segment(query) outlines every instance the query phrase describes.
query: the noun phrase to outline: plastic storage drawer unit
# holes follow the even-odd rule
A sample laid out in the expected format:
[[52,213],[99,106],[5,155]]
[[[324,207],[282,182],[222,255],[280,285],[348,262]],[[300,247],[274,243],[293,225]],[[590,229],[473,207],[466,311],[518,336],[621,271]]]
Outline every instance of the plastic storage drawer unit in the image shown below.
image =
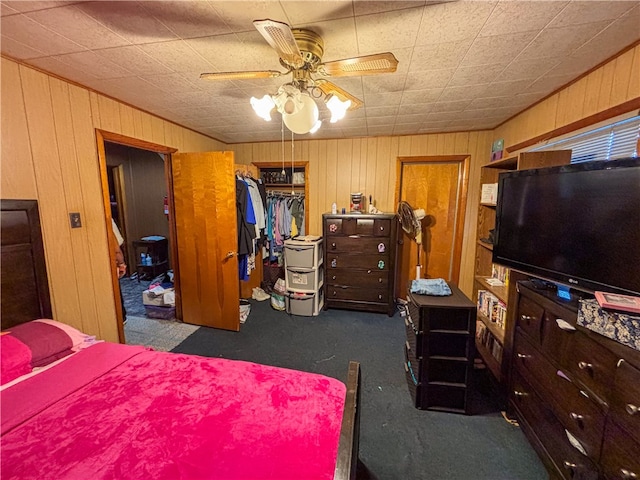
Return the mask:
[[323,267],[322,265],[318,268],[287,267],[286,270],[285,286],[288,291],[293,292],[315,293],[322,286],[324,275]]
[[322,263],[323,257],[322,238],[312,237],[315,240],[303,240],[295,239],[285,240],[284,245],[284,249],[285,267],[316,268]]
[[321,289],[316,293],[302,293],[290,294],[286,296],[286,311],[290,314],[300,316],[317,316],[324,305],[324,299],[323,290]]

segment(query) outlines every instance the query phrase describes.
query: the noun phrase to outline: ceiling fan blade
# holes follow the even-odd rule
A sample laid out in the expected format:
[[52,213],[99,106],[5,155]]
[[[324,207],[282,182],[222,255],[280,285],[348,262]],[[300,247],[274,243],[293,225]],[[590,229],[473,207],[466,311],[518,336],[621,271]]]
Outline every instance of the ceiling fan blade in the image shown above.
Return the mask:
[[363,102],[340,87],[331,82],[323,79],[318,79],[320,80],[315,80],[315,86],[319,88],[325,95],[334,95],[342,101],[351,100],[351,105],[348,110],[354,110],[361,107],[363,104]]
[[357,57],[323,63],[319,65],[317,71],[321,74],[327,76],[356,76],[385,73],[391,73],[397,70],[398,61],[393,54],[389,52],[382,53]]
[[273,48],[277,51],[279,56],[286,64],[296,68],[301,67],[304,63],[302,55],[291,29],[287,24],[267,19],[263,20],[257,20],[253,22],[254,26],[261,34],[269,44]]
[[200,76],[201,79],[218,80],[240,80],[249,79],[274,78],[283,75],[281,72],[268,70],[266,71],[250,71],[230,72],[208,73],[202,73]]

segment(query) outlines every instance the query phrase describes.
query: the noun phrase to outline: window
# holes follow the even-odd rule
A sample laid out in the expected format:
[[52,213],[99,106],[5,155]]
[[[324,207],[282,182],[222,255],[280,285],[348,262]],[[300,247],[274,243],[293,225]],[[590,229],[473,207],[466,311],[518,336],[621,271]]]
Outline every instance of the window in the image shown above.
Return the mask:
[[638,140],[640,136],[640,114],[589,130],[563,138],[550,140],[545,144],[534,147],[529,151],[539,151],[555,149],[572,149],[572,163],[577,163],[596,160],[608,160],[625,157],[638,156]]

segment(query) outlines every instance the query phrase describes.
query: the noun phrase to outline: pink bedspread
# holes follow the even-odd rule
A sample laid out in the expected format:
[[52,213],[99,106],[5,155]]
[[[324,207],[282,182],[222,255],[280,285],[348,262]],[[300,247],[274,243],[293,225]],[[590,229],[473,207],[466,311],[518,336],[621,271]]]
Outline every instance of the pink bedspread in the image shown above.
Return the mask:
[[1,395],[2,434],[0,475],[3,480],[35,478],[40,479],[271,479],[332,479],[335,465],[346,386],[337,380],[319,375],[237,361],[150,351],[141,348],[102,342],[78,353],[61,364],[5,390]]

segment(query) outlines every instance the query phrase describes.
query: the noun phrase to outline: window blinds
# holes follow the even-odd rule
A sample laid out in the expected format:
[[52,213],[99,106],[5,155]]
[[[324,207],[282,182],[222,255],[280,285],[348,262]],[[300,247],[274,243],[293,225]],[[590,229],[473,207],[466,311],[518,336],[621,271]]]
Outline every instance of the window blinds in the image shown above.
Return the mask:
[[530,151],[539,151],[555,149],[572,149],[572,163],[578,163],[597,160],[609,160],[617,158],[634,156],[638,156],[638,140],[640,136],[640,116],[636,116],[623,120],[569,137],[558,140],[553,140],[546,144],[535,147]]

